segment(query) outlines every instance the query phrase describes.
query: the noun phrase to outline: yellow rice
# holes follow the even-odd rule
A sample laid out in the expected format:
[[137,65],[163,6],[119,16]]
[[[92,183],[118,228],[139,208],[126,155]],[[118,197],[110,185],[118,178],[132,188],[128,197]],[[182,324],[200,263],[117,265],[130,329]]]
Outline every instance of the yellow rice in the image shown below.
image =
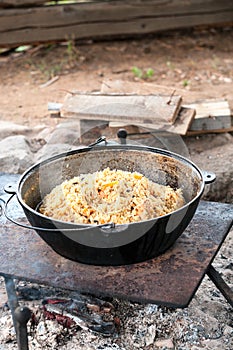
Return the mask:
[[101,224],[110,223],[121,224],[146,220],[164,215],[173,211],[184,205],[184,200],[181,189],[174,190],[169,186],[164,186],[153,182],[138,172],[133,172],[106,169],[90,174],[83,174],[66,181],[54,188],[44,199],[40,208],[40,212],[45,215],[62,221],[86,224]]

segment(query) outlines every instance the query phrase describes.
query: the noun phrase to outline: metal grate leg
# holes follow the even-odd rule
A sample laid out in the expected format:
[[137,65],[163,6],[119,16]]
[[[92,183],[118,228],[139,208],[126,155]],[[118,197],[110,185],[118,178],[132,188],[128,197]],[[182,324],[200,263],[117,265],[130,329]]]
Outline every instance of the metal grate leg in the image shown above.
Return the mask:
[[228,286],[221,276],[212,265],[210,265],[207,271],[207,273],[209,277],[220,291],[226,299],[231,306],[233,307],[233,293],[232,289]]
[[31,317],[31,313],[30,309],[24,306],[19,306],[19,305],[16,293],[14,280],[12,278],[4,276],[6,289],[8,298],[8,302],[11,312],[14,326],[16,334],[18,347],[18,350],[29,350],[28,344],[27,323]]

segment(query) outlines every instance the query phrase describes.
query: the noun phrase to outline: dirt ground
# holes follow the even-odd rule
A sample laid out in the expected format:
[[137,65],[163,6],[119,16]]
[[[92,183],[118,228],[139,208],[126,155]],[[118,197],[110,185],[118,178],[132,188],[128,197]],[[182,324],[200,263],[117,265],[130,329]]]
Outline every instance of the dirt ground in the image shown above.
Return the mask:
[[[88,91],[99,90],[103,81],[110,79],[122,79],[130,81],[144,80],[170,87],[171,91],[180,89],[192,92],[191,103],[195,95],[197,99],[208,98],[226,98],[233,109],[233,27],[225,27],[221,28],[201,28],[150,35],[135,39],[99,42],[67,43],[36,46],[22,52],[5,52],[0,55],[0,119],[5,120],[10,120],[21,124],[33,126],[39,124],[52,124],[56,122],[49,117],[47,102],[55,102],[62,103],[68,91]],[[184,102],[190,99],[187,93]]]

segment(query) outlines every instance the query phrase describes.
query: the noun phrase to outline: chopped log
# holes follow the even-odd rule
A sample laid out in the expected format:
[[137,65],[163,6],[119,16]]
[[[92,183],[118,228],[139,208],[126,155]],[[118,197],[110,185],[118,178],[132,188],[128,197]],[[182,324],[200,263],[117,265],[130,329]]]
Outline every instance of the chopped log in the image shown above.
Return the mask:
[[233,10],[232,1],[226,0],[209,0],[205,1],[199,0],[180,1],[170,0],[154,0],[136,1],[132,0],[122,1],[104,1],[47,6],[36,6],[24,8],[12,8],[0,10],[0,46],[16,45],[33,43],[70,40],[71,39],[96,39],[105,37],[128,36],[159,32],[165,30],[184,28],[202,25],[224,24],[233,22]]
[[115,94],[107,95],[90,93],[83,94],[76,93],[67,96],[61,110],[61,114],[65,117],[70,118],[75,118],[81,120],[94,120],[115,121],[124,123],[148,125],[161,129],[171,127],[177,117],[181,104],[182,100],[180,96],[141,95],[127,94]]

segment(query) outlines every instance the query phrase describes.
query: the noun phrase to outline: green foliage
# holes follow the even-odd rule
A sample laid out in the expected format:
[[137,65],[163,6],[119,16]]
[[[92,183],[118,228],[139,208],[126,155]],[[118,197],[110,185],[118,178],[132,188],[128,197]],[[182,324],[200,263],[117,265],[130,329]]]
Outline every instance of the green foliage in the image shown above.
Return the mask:
[[[43,48],[40,49],[36,60],[34,60],[33,56],[29,56],[26,61],[26,65],[34,71],[40,72],[43,79],[48,80],[53,78],[58,75],[62,74],[63,72],[68,70],[73,69],[82,62],[78,48],[75,46],[75,42],[72,38],[65,43],[65,50],[62,58],[53,51],[58,46],[54,44],[43,45]],[[22,51],[28,47],[25,46],[20,46],[17,51]],[[47,60],[46,57],[50,54],[51,60]]]
[[42,62],[41,63],[37,65],[37,70],[38,68],[41,72],[46,78],[46,80],[53,78],[55,76],[61,72],[62,68],[62,64],[59,64],[48,66],[46,63]]
[[143,74],[142,70],[139,68],[135,66],[132,68],[132,71],[135,77],[142,78]]
[[183,87],[187,87],[189,85],[189,81],[186,79],[184,79],[183,82]]
[[144,80],[152,78],[154,75],[154,70],[152,68],[148,68],[146,71],[139,68],[135,66],[132,69],[132,74],[133,72],[134,76],[140,79],[146,79]]
[[78,59],[78,52],[75,46],[75,44],[74,40],[69,40],[67,43],[67,54],[70,61],[74,61]]
[[154,70],[152,68],[148,68],[150,69],[147,69],[146,74],[146,78],[150,78],[154,76]]

